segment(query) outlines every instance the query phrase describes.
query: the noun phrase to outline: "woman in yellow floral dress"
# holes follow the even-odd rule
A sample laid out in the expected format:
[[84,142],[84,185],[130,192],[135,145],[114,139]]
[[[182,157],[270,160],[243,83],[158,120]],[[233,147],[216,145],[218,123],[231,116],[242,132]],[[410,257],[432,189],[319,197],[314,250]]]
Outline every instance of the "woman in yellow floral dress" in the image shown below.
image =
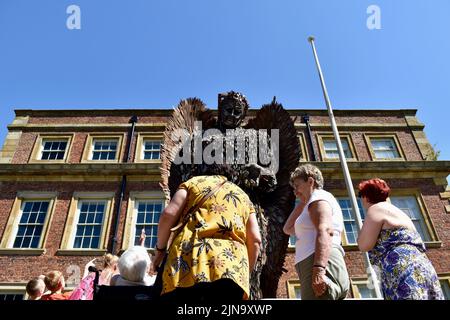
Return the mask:
[[170,235],[170,229],[177,224],[181,215],[199,203],[216,186],[225,181],[226,182],[194,212],[190,214],[188,221],[172,242],[164,269],[162,295],[170,299],[182,301],[205,301],[210,302],[228,300],[249,299],[249,276],[257,260],[261,239],[253,205],[244,191],[225,177],[228,171],[226,165],[210,165],[203,168],[202,175],[194,177],[181,184],[168,206],[164,210],[160,218],[158,229],[157,249],[154,261],[155,268],[160,264]]

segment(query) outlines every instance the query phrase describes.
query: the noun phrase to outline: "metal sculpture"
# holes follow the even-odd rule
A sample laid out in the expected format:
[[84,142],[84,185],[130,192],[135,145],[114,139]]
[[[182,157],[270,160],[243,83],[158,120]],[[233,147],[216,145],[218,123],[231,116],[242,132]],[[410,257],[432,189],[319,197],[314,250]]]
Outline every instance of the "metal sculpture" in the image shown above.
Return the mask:
[[[299,141],[294,121],[286,110],[275,99],[269,104],[264,105],[258,110],[253,118],[246,118],[249,105],[244,95],[233,91],[218,95],[218,117],[198,98],[189,98],[180,102],[167,124],[161,154],[162,165],[161,169],[163,190],[168,198],[172,196],[180,184],[188,179],[196,166],[208,161],[223,160],[234,169],[233,182],[240,186],[249,196],[255,206],[263,241],[259,258],[251,277],[251,299],[275,297],[279,279],[282,273],[289,237],[283,233],[282,228],[294,205],[295,198],[289,185],[289,176],[298,164],[301,155]],[[210,159],[203,159],[202,154],[209,148]],[[260,156],[255,158],[255,152]],[[266,162],[269,157],[270,163]]]

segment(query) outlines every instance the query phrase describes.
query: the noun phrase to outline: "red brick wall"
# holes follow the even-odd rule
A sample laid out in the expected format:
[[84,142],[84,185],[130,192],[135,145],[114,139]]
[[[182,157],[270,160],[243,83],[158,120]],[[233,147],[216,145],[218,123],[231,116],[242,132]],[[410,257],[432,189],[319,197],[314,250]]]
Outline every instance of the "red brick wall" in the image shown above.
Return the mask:
[[[46,253],[41,256],[0,256],[0,282],[20,282],[53,269],[64,271],[67,278],[68,274],[67,268],[71,265],[79,265],[82,269],[85,263],[93,258],[89,256],[54,256],[60,245],[73,191],[110,191],[119,192],[120,182],[94,182],[14,183],[4,182],[0,186],[0,233],[2,237],[17,191],[58,191],[58,197],[55,214],[51,221],[46,246]],[[440,199],[439,194],[441,187],[435,186],[431,179],[386,179],[393,189],[419,188],[428,211],[436,229],[437,234],[442,243],[442,248],[428,249],[428,254],[438,273],[450,272],[450,252],[449,248],[450,240],[450,215],[445,213],[444,205],[449,201]],[[80,124],[93,123],[125,124],[129,122],[130,116],[58,117],[30,117],[29,124]],[[387,116],[381,112],[379,114],[367,116],[337,116],[337,124],[348,123],[380,123],[406,125],[405,117],[399,114]],[[409,129],[388,129],[381,127],[377,131],[385,133],[396,133],[407,160],[423,160]],[[23,132],[11,163],[28,163],[37,136],[36,132]],[[127,200],[129,191],[160,190],[157,182],[146,182],[144,183],[129,183],[122,206],[122,213],[119,225],[119,242],[116,247],[121,248],[122,235],[126,216]],[[67,163],[80,163],[85,146],[88,133],[81,129],[73,137],[71,151]],[[365,269],[361,253],[357,252],[347,252],[346,259],[347,266],[352,277],[365,275]],[[278,293],[278,297],[287,297],[286,286],[286,281],[290,279],[298,279],[293,265],[294,253],[289,253],[286,258],[285,268],[289,271],[280,278]],[[362,132],[350,131],[351,136],[359,161],[372,161]],[[168,117],[160,116],[155,117],[147,116],[139,116],[139,123],[146,123],[165,122]],[[328,180],[325,185],[325,189],[346,189],[342,180]],[[127,143],[128,128],[116,128],[112,130],[106,127],[97,131],[104,132],[110,131],[127,133],[123,142],[125,147]],[[310,120],[312,124],[316,123],[329,124],[328,116],[311,116]],[[137,131],[130,150],[131,161],[134,160],[137,138]],[[320,160],[320,154],[315,135],[317,131],[313,131],[313,146]],[[303,129],[307,141],[307,132]],[[355,186],[360,181],[354,181]],[[306,148],[310,148],[308,141]],[[113,228],[114,220],[110,227]],[[307,151],[311,155],[311,149]]]
[[[292,280],[298,280],[298,276],[295,267],[294,263],[295,259],[295,252],[288,252],[286,258],[284,268],[288,271],[282,275],[279,282],[277,294],[277,297],[282,298],[288,298],[287,285],[287,281]],[[345,260],[346,264],[350,277],[362,277],[366,276],[366,272],[362,254],[359,252],[346,252]]]
[[[0,233],[2,237],[17,191],[56,191],[58,195],[55,213],[50,222],[45,254],[38,257],[28,256],[24,257],[8,256],[0,256],[0,270],[8,270],[8,273],[0,271],[0,282],[17,282],[26,281],[31,277],[55,269],[65,271],[71,265],[79,265],[81,269],[93,257],[87,256],[54,256],[60,245],[72,195],[76,191],[114,191],[118,194],[120,182],[96,183],[91,182],[77,183],[63,183],[59,182],[51,183],[36,183],[3,183],[0,188],[2,196],[0,200]],[[426,206],[433,222],[439,238],[442,242],[442,247],[429,249],[427,253],[438,273],[450,272],[450,252],[449,248],[450,238],[450,216],[444,212],[444,202],[438,195],[440,188],[434,185],[433,181],[429,179],[412,179],[404,180],[398,179],[392,180],[386,179],[393,189],[412,188],[420,188]],[[122,206],[122,211],[118,236],[120,240],[117,247],[121,248],[121,242],[128,203],[127,200],[129,191],[159,190],[158,184],[154,182],[148,182],[136,183],[129,183]],[[357,252],[346,252],[346,262],[351,277],[366,275],[361,253]],[[280,278],[278,293],[278,297],[287,297],[286,280],[297,279],[293,262],[295,254],[287,253],[285,268],[289,271]],[[325,187],[332,189],[344,188],[343,182],[336,180],[328,180]],[[70,276],[66,272],[66,277]]]
[[371,158],[367,144],[363,133],[359,132],[351,132],[351,137],[357,156],[358,161],[371,161]]
[[[113,116],[77,117],[30,117],[29,123],[32,124],[99,124],[103,123],[108,124],[128,124],[131,116]],[[422,160],[419,150],[409,129],[392,129],[380,127],[376,130],[384,133],[397,134],[402,149],[406,156],[406,160]],[[368,123],[393,124],[406,125],[405,117],[393,115],[389,116],[380,114],[372,116],[340,116],[336,118],[337,123],[357,123],[361,124]],[[11,163],[27,163],[29,159],[38,133],[24,132],[21,138],[15,154]],[[73,146],[67,162],[74,163],[80,162],[86,142],[87,132],[76,132],[72,142]],[[350,133],[359,161],[372,161],[362,132],[352,131]],[[145,116],[141,116],[138,123],[157,123],[166,122],[168,118],[160,116],[156,117]],[[126,128],[112,128],[105,127],[99,129],[95,132],[117,132],[126,133],[126,137],[123,144],[126,145],[129,130]],[[324,130],[312,130],[313,138],[313,147],[320,160],[320,154],[316,134]],[[311,116],[310,123],[329,123],[328,116]],[[137,136],[136,134],[131,146],[131,158],[134,162],[135,149]],[[307,142],[308,153],[312,155],[308,140]],[[306,129],[303,132],[307,138]],[[343,131],[340,133],[348,133],[348,131]],[[297,122],[301,121],[299,116]]]
[[[12,163],[17,164],[23,164],[28,163],[31,159],[32,151],[37,141],[38,133],[27,132],[22,134],[22,135],[15,153],[12,160]],[[67,162],[70,163],[80,163],[86,146],[87,140],[89,134],[85,132],[76,132],[73,136]],[[123,153],[122,161],[125,161],[126,145],[127,147],[129,130],[124,131],[122,128],[119,130],[107,130],[108,134],[111,132],[121,134],[125,133],[122,147]],[[131,155],[133,160],[135,147],[137,140],[137,134],[135,134],[132,144]],[[96,133],[100,133],[103,131],[96,131]],[[52,136],[52,133],[48,134]]]
[[[138,138],[138,134],[139,133],[135,132],[134,138],[131,142],[130,151],[130,162],[134,162],[135,160],[135,156],[137,144]],[[124,157],[123,161],[126,162],[125,156],[126,150],[124,153]],[[128,133],[127,136],[126,143],[128,143]]]
[[[409,129],[403,130],[397,129],[395,130],[384,130],[381,132],[374,133],[374,131],[368,131],[367,134],[396,134],[401,148],[407,161],[418,161],[423,160],[419,150]],[[342,130],[339,134],[350,134],[352,142],[353,143],[358,161],[372,161],[372,160],[367,143],[364,137],[364,132],[351,132]],[[318,157],[317,161],[323,160],[323,156],[320,152],[317,134],[332,134],[332,131],[312,130],[313,142],[313,147]]]
[[86,143],[88,135],[87,133],[75,133],[73,137],[71,150],[69,156],[68,162],[71,163],[77,163],[81,162],[82,157],[83,153]]
[[[129,123],[132,113],[128,116],[115,116],[111,115],[99,116],[76,116],[70,117],[66,116],[62,117],[30,117],[28,123],[31,124],[125,124]],[[139,123],[161,123],[167,121],[168,117],[160,116],[139,116],[138,119]]]
[[[20,191],[57,192],[57,199],[54,214],[51,218],[45,247],[46,251],[42,256],[14,256],[0,255],[0,282],[22,282],[27,281],[34,276],[56,269],[65,272],[65,276],[68,277],[66,270],[70,265],[78,265],[83,273],[84,265],[95,257],[89,256],[66,256],[54,255],[60,247],[67,218],[71,199],[74,192],[79,191],[86,192],[111,191],[116,193],[116,205],[120,188],[120,182],[56,182],[52,183],[38,182],[32,183],[3,183],[0,188],[2,196],[0,199],[0,234],[2,237],[8,220],[16,194]],[[122,212],[118,232],[119,243],[116,245],[119,250],[122,244],[122,239],[125,222],[128,203],[128,195],[130,191],[140,191],[159,190],[159,183],[151,182],[134,183],[128,183],[122,206]],[[112,238],[114,218],[117,210],[114,210],[111,227],[109,231]],[[109,242],[109,250],[111,250],[111,242]]]
[[15,153],[14,154],[12,161],[13,164],[19,164],[28,163],[29,160],[32,152],[33,147],[38,135],[35,133],[27,132],[23,132],[21,136]]
[[423,159],[416,143],[414,139],[410,130],[407,130],[403,131],[397,131],[397,136],[399,140],[400,145],[403,150],[405,156],[407,161],[419,161],[423,160]]
[[[335,112],[334,114],[337,125],[342,124],[356,123],[361,124],[375,123],[386,124],[390,124],[407,125],[404,115],[400,114],[395,115],[382,112],[375,113],[371,112],[365,115],[362,111],[359,115],[342,115]],[[329,124],[330,120],[328,115],[310,115],[310,123]],[[301,123],[301,117],[297,117],[297,122]]]

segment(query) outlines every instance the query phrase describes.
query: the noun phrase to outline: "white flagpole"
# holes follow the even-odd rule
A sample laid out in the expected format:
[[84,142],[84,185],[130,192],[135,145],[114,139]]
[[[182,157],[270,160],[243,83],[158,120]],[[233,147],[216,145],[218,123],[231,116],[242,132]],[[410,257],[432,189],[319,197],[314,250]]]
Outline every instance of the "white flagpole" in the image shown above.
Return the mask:
[[[311,44],[313,52],[321,83],[323,93],[328,111],[331,124],[338,150],[340,161],[342,168],[346,185],[350,198],[353,210],[355,214],[359,234],[362,227],[362,221],[353,186],[346,160],[338,130],[334,116],[331,104],[326,87],[324,79],[319,61],[314,42],[315,38],[311,36],[307,38]],[[365,252],[363,255],[369,276],[372,281],[375,292],[377,298],[383,298],[380,289],[378,280],[375,272],[371,264],[367,253]]]

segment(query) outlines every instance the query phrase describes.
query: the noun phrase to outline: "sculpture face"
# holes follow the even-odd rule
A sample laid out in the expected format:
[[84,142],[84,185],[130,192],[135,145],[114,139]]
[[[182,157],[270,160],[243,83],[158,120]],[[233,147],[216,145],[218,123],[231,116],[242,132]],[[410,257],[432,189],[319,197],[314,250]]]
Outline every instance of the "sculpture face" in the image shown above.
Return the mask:
[[234,104],[233,102],[235,101],[228,100],[225,104],[221,109],[221,121],[225,128],[234,128],[238,127],[241,123],[245,116],[245,111],[244,106],[243,106],[239,104]]
[[222,128],[228,129],[232,129],[236,128],[241,125],[242,122],[245,117],[248,106],[244,96],[238,93],[232,91],[223,95],[219,95],[219,121]]

